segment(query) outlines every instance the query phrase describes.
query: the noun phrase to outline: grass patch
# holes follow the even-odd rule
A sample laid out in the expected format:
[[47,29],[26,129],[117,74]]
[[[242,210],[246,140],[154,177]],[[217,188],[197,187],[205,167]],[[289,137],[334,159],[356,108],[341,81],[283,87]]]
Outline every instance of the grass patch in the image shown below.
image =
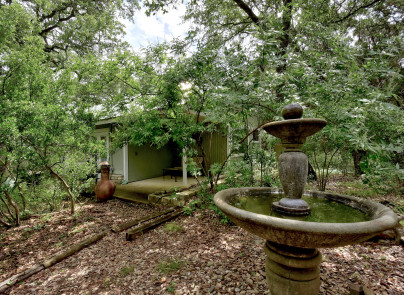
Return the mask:
[[125,277],[130,274],[134,272],[135,268],[135,266],[133,265],[129,265],[122,267],[122,269],[120,271],[120,277]]
[[187,215],[189,216],[193,214],[193,212],[199,208],[201,208],[202,204],[201,200],[197,199],[195,199],[191,201],[184,207],[183,208],[183,212]]
[[111,279],[110,278],[106,278],[104,281],[104,284],[106,288],[109,288],[111,284]]
[[175,293],[176,283],[174,282],[170,282],[170,283],[167,289],[167,292],[174,294]]
[[178,233],[179,232],[183,232],[184,230],[182,226],[174,222],[170,223],[165,224],[164,229],[169,232],[174,232]]
[[36,225],[32,227],[24,228],[24,231],[27,232],[38,230],[40,230],[44,227],[46,226],[43,224],[39,224],[37,225]]
[[[398,212],[399,213],[403,215],[404,215],[404,201],[399,201],[397,205],[396,203],[396,208]],[[404,224],[404,219],[403,222]]]
[[370,198],[377,197],[378,193],[373,190],[369,185],[365,184],[360,181],[349,181],[347,182],[341,182],[339,186],[344,189],[343,193],[347,195],[351,195],[366,198]]
[[349,195],[366,198],[373,198],[378,196],[378,194],[376,192],[369,188],[360,190],[356,189],[346,189],[344,192],[344,194]]
[[50,214],[45,214],[41,216],[40,220],[43,222],[47,222],[51,220],[52,219],[52,215]]
[[183,261],[176,259],[170,259],[163,261],[159,262],[156,268],[156,270],[160,272],[161,273],[166,274],[179,270],[185,264]]

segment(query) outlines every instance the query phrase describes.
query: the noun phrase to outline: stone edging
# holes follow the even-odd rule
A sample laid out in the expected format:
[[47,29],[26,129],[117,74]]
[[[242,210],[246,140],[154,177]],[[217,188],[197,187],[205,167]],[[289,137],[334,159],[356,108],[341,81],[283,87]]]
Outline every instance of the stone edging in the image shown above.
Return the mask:
[[175,193],[157,193],[151,194],[148,196],[148,200],[152,205],[173,206],[185,206],[186,202],[190,200],[191,198],[197,194],[197,190],[195,189],[191,189]]

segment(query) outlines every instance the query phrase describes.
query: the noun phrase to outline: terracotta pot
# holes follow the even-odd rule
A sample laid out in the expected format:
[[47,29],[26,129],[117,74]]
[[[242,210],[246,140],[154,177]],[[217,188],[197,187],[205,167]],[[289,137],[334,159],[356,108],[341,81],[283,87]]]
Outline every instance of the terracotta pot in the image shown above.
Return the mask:
[[110,169],[110,165],[106,162],[102,162],[104,163],[100,163],[101,167],[101,178],[99,182],[97,184],[95,190],[97,201],[101,201],[99,202],[105,201],[112,197],[115,191],[116,186],[114,182],[112,182],[109,178]]

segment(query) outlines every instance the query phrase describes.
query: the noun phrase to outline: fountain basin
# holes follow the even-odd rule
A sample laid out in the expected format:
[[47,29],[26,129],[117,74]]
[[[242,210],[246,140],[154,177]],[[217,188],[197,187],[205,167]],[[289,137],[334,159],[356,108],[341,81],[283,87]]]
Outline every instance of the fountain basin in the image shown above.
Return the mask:
[[218,208],[222,210],[234,223],[248,231],[269,241],[275,243],[294,247],[305,248],[324,248],[342,246],[362,242],[388,229],[395,227],[398,223],[398,219],[395,213],[387,207],[375,202],[351,196],[315,191],[305,192],[304,196],[319,198],[323,198],[350,206],[367,214],[370,220],[362,222],[337,223],[313,222],[279,218],[255,213],[238,208],[232,205],[238,198],[245,196],[265,196],[278,195],[283,193],[281,189],[263,188],[234,188],[221,191],[215,195],[214,201]]
[[303,119],[291,119],[282,121],[278,121],[265,124],[262,128],[267,132],[272,135],[281,139],[282,143],[303,144],[306,138],[316,133],[325,127],[327,123],[325,120],[312,118],[305,118]]

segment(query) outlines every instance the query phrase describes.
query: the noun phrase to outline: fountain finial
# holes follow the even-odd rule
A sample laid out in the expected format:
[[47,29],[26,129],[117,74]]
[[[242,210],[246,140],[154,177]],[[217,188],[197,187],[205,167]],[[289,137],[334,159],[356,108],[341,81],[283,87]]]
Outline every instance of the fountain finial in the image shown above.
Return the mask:
[[302,106],[296,103],[292,103],[292,104],[287,105],[283,108],[282,112],[282,116],[285,120],[294,119],[299,119],[301,118],[303,114],[303,110]]

